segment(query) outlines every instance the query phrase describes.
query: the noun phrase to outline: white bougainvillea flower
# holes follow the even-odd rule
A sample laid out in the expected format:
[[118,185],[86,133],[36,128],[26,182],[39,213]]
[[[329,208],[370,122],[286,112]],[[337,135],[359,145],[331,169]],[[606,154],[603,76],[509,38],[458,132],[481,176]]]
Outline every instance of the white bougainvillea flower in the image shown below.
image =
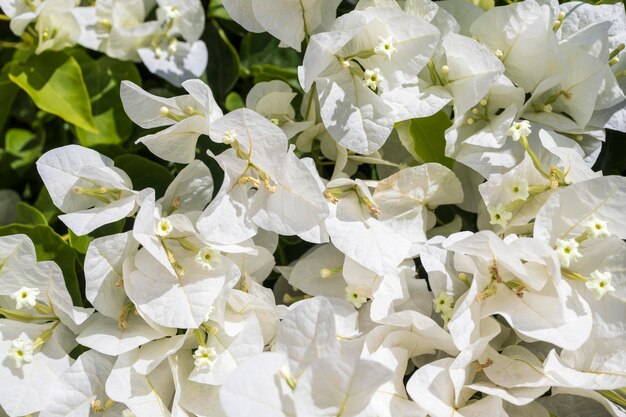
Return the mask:
[[73,333],[64,326],[60,325],[51,330],[52,323],[20,322],[4,318],[0,322],[0,377],[4,383],[0,385],[0,406],[7,415],[23,416],[43,410],[48,399],[51,391],[59,377],[71,364],[71,359],[67,354],[77,345],[73,340]]
[[10,28],[15,35],[22,36],[29,25],[33,22],[37,38],[37,46],[35,53],[39,54],[46,50],[60,50],[77,44],[81,29],[71,10],[76,6],[74,0],[48,0],[46,1],[20,1],[10,5],[5,2],[0,5],[10,13],[14,13],[10,23]]
[[208,127],[211,122],[222,116],[222,111],[218,106],[209,87],[200,80],[188,80],[182,84],[189,94],[172,98],[162,98],[151,94],[129,81],[123,81],[120,92],[125,111],[134,122],[143,128],[170,126],[160,132],[140,138],[137,142],[143,143],[157,156],[168,161],[188,164],[194,160],[196,144],[201,134],[208,134]]
[[427,68],[422,71],[422,76],[434,85],[439,85],[446,89],[454,98],[454,113],[460,115],[464,114],[481,100],[488,92],[491,87],[501,76],[504,72],[504,67],[500,61],[482,45],[473,39],[453,33],[449,33],[443,37]]
[[137,49],[149,43],[150,39],[158,33],[160,29],[157,21],[143,22],[150,11],[143,0],[113,0],[105,2],[96,3],[95,6],[75,7],[72,12],[80,26],[80,36],[77,43],[87,48],[103,52],[108,56],[122,60],[140,61]]
[[[591,215],[595,215],[597,218],[610,220],[608,226],[612,233],[622,239],[626,238],[626,220],[622,214],[623,205],[626,200],[626,179],[616,176],[607,176],[584,181],[565,188],[556,193],[546,202],[537,215],[534,230],[534,236],[550,244],[556,244],[557,239],[565,240],[577,237],[584,232],[585,226]],[[582,194],[585,198],[579,198]]]
[[151,47],[139,48],[137,51],[142,61],[149,71],[176,86],[181,86],[186,81],[200,77],[204,72],[208,62],[208,52],[206,44],[200,40],[193,42],[187,42],[171,40],[161,44],[155,48]]
[[[462,416],[470,416],[487,415],[501,417],[508,416],[503,407],[503,403],[500,398],[493,396],[487,396],[479,400],[472,402],[467,401],[472,393],[467,393],[461,398],[455,400],[454,385],[450,368],[453,362],[453,358],[445,358],[430,363],[420,368],[412,375],[407,384],[407,391],[413,400],[432,417],[443,417],[455,414]],[[466,371],[463,379],[470,379],[470,373]]]
[[379,275],[383,275],[387,272],[393,272],[398,265],[407,257],[411,248],[411,242],[378,219],[381,212],[367,186],[362,180],[351,180],[340,178],[328,183],[326,193],[331,202],[331,212],[325,223],[333,245],[351,259]]
[[295,122],[296,114],[291,102],[297,95],[286,82],[279,80],[268,81],[255,84],[246,97],[246,107],[264,116],[282,129],[288,139],[313,125],[312,121]]
[[474,21],[470,29],[474,36],[503,62],[505,69],[505,75],[526,92],[532,92],[541,81],[559,74],[563,69],[560,63],[560,55],[557,37],[552,27],[553,22],[546,16],[538,3],[533,0],[529,0],[509,5],[490,9]]
[[293,48],[297,51],[301,51],[301,43],[315,33],[327,30],[334,20],[340,0],[306,0],[302,1],[290,0],[279,0],[268,3],[262,0],[225,0],[223,5],[233,19],[247,30],[253,32],[261,32],[266,31],[278,39],[285,45]]
[[590,335],[592,323],[591,311],[587,302],[562,279],[557,259],[547,244],[535,239],[517,239],[507,242],[502,241],[492,232],[483,231],[460,240],[453,240],[445,247],[455,252],[471,256],[472,260],[462,272],[473,275],[470,290],[457,301],[451,323],[467,309],[479,306],[479,317],[499,314],[506,319],[517,333],[535,340],[544,340],[567,349],[573,349],[583,344]]
[[132,237],[131,232],[101,237],[93,240],[89,246],[84,260],[85,272],[85,296],[100,313],[112,319],[118,319],[124,308],[127,299],[124,288],[123,264],[125,260],[133,257],[137,250],[139,245]]
[[[330,135],[342,146],[359,153],[369,155],[380,148],[392,131],[395,122],[412,118],[432,115],[447,103],[449,98],[440,100],[421,95],[417,74],[426,64],[433,52],[439,35],[438,30],[422,19],[393,8],[369,8],[362,11],[354,11],[339,18],[333,26],[332,31],[313,36],[299,71],[300,83],[307,92],[315,83],[319,101],[321,118]],[[387,39],[391,36],[395,50],[389,59],[387,53],[376,53],[375,49],[380,46],[379,37]]]
[[452,171],[441,165],[433,162],[418,166],[404,169],[378,183],[373,195],[375,201],[381,211],[379,220],[399,235],[412,242],[413,248],[412,254],[416,254],[416,245],[427,241],[426,232],[436,224],[435,214],[431,211],[441,205],[459,203],[464,199],[461,184]]
[[176,262],[177,267],[173,273],[167,269],[145,249],[140,249],[135,258],[135,270],[131,272],[125,284],[125,289],[129,298],[136,306],[138,312],[151,321],[166,327],[179,328],[196,328],[204,321],[212,306],[225,288],[234,286],[239,277],[239,271],[235,264],[226,257],[222,257],[222,261],[213,271],[207,271],[195,262],[196,253],[188,250],[176,242],[172,242],[169,247],[170,255]]
[[84,235],[103,225],[114,222],[132,214],[138,208],[137,201],[142,196],[133,191],[131,180],[125,172],[113,166],[113,161],[93,150],[75,145],[67,145],[47,152],[37,162],[37,169],[49,192],[53,202],[62,212],[67,213],[58,217],[77,235]]
[[136,349],[118,357],[106,381],[105,390],[108,397],[112,400],[124,405],[133,412],[136,417],[147,417],[160,415],[171,416],[167,405],[171,402],[174,392],[173,376],[165,355],[160,355],[144,374],[135,368],[141,358],[141,350]]
[[491,87],[487,95],[463,115],[456,115],[453,126],[446,130],[446,155],[474,169],[486,178],[493,173],[501,173],[513,167],[519,162],[522,151],[507,138],[507,132],[513,123],[518,110],[522,108],[524,101],[524,93],[522,89],[515,86],[506,76],[501,76]]
[[327,357],[319,359],[311,364],[298,379],[294,392],[294,402],[297,415],[319,416],[324,415],[340,415],[348,417],[355,417],[372,413],[372,398],[380,386],[391,379],[393,372],[380,363],[371,360],[351,358]]
[[126,408],[123,404],[116,404],[105,394],[105,384],[114,364],[114,358],[92,351],[88,351],[81,355],[71,367],[61,374],[51,391],[49,399],[45,407],[39,415],[46,417],[58,417],[70,415],[81,416],[88,416],[94,413],[107,417],[119,416]]
[[331,303],[324,297],[317,297],[294,304],[291,310],[281,322],[277,333],[274,351],[285,353],[289,359],[289,369],[296,375],[300,375],[305,368],[318,359],[327,356],[338,356],[340,351],[339,341],[336,336],[336,331],[334,313]]
[[[284,235],[299,235],[318,227],[328,212],[327,204],[322,195],[323,185],[315,168],[309,159],[297,159],[292,147],[288,149],[285,134],[276,125],[249,109],[238,109],[211,124],[210,135],[213,141],[229,143],[231,148],[214,157],[225,171],[224,182],[220,191],[198,220],[198,228],[204,235],[215,236],[217,241],[230,241],[241,234],[245,240],[255,234],[254,225]],[[238,226],[225,228],[231,222]]]

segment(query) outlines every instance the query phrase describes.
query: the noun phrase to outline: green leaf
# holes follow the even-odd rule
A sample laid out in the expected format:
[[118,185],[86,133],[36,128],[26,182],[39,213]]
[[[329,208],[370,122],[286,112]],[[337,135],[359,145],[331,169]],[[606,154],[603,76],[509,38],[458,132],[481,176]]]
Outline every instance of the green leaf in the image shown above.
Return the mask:
[[39,212],[43,214],[48,224],[52,224],[57,221],[58,216],[63,213],[56,207],[52,201],[48,191],[45,187],[42,187],[36,200],[34,206]]
[[19,89],[9,78],[10,65],[6,64],[0,73],[0,97],[3,97],[0,101],[0,131],[3,129],[7,119],[12,109],[13,103],[17,94]]
[[31,226],[16,224],[11,225],[0,227],[0,236],[5,236],[15,234],[24,234],[30,237],[35,246],[38,261],[53,261],[57,263],[62,270],[68,291],[75,306],[83,306],[79,284],[75,269],[76,255],[74,251],[51,227],[42,225]]
[[62,51],[47,51],[39,55],[31,55],[26,62],[15,62],[11,65],[9,78],[29,95],[40,109],[56,115],[80,128],[93,132],[97,132],[91,112],[91,104],[80,66],[73,57]]
[[262,66],[266,64],[282,68],[295,70],[302,63],[302,58],[298,52],[290,48],[279,48],[279,40],[267,33],[249,33],[242,39],[240,49],[241,65],[249,69],[254,65]]
[[441,111],[431,116],[423,118],[416,118],[402,124],[399,128],[398,132],[402,143],[409,152],[414,156],[417,161],[422,163],[435,162],[439,163],[449,168],[453,166],[453,160],[445,156],[445,130],[453,124],[445,112]]
[[91,105],[94,123],[98,131],[93,132],[80,128],[75,129],[81,145],[91,147],[97,144],[120,144],[126,141],[132,134],[133,124],[124,111],[119,92],[121,81],[129,80],[136,84],[141,84],[141,77],[135,65],[131,62],[123,62],[104,56],[99,59],[81,63],[84,79],[91,101]]
[[239,70],[240,64],[237,52],[227,37],[223,29],[214,21],[206,26],[204,38],[212,64],[207,67],[207,80],[217,101],[222,102],[229,91],[233,88],[239,77]]
[[123,155],[115,159],[115,166],[125,171],[132,180],[134,189],[139,190],[150,188],[154,189],[158,198],[164,194],[168,186],[173,180],[172,174],[163,166],[146,158],[137,155],[130,154]]
[[48,225],[47,220],[45,216],[36,208],[24,202],[17,203],[17,216],[16,223],[27,225]]
[[236,92],[231,92],[226,98],[225,103],[225,107],[227,111],[232,111],[241,108],[245,107],[245,104],[241,96]]
[[37,137],[33,132],[23,129],[9,129],[5,137],[5,150],[19,159],[12,162],[11,166],[13,170],[18,170],[21,168],[29,168],[41,155],[43,150],[43,146],[40,141],[36,141]]
[[69,238],[69,243],[71,247],[81,254],[85,254],[87,250],[90,243],[93,239],[91,236],[87,235],[82,236],[78,236],[70,229],[68,230]]

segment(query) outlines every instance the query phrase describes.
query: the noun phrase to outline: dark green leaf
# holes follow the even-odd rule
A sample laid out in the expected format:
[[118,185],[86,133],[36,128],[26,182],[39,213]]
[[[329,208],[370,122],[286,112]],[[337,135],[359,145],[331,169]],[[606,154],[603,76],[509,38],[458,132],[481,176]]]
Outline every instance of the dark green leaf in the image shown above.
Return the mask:
[[135,155],[130,154],[123,155],[115,159],[115,165],[119,168],[123,169],[132,179],[134,189],[139,190],[147,188],[154,188],[157,198],[164,195],[168,185],[172,182],[173,178],[172,174],[163,166],[146,158]]
[[82,64],[85,81],[91,101],[92,113],[97,132],[91,132],[81,128],[77,128],[76,132],[81,144],[85,146],[91,147],[97,144],[119,144],[124,142],[131,136],[133,125],[124,110],[120,97],[120,85],[123,80],[129,80],[136,84],[141,84],[141,79],[136,67],[132,62],[121,62],[105,56]]
[[3,97],[0,101],[0,131],[2,130],[11,111],[13,103],[18,92],[19,88],[8,78],[10,67],[9,63],[2,68],[0,75],[0,97]]
[[204,39],[207,45],[210,60],[210,64],[207,69],[207,80],[217,101],[222,102],[229,91],[233,88],[239,77],[239,70],[240,64],[237,52],[230,42],[222,28],[213,20],[207,27],[205,31]]
[[34,205],[44,216],[48,224],[53,224],[57,219],[58,215],[63,213],[56,207],[52,201],[48,191],[45,187],[42,187],[36,200]]
[[241,108],[245,107],[245,104],[241,96],[236,92],[231,92],[226,98],[225,103],[225,107],[227,111],[232,111]]
[[28,225],[48,225],[47,220],[45,216],[36,208],[24,202],[17,203],[17,216],[16,223]]
[[445,112],[441,111],[429,117],[412,119],[408,123],[408,133],[400,135],[402,143],[407,149],[421,163],[436,162],[451,168],[453,164],[453,160],[445,156],[445,130],[453,124]]

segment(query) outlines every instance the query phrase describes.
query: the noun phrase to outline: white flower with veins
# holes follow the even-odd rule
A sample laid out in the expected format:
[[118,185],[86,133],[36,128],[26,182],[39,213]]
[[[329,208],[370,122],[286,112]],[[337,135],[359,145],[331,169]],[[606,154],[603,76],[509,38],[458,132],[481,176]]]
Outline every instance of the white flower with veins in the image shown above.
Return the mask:
[[40,290],[37,288],[22,287],[17,291],[11,294],[11,298],[16,302],[16,309],[19,310],[25,307],[28,308],[33,308],[37,303],[36,297],[40,294]]

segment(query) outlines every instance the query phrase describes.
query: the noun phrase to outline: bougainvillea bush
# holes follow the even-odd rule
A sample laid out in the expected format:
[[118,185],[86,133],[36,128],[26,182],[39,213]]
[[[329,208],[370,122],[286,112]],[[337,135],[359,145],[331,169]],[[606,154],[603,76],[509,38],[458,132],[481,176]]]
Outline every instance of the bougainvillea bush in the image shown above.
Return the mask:
[[623,3],[543,0],[500,1],[362,0],[0,0],[0,129],[3,139],[0,154],[0,416],[147,417],[626,417],[626,152],[626,16]]

